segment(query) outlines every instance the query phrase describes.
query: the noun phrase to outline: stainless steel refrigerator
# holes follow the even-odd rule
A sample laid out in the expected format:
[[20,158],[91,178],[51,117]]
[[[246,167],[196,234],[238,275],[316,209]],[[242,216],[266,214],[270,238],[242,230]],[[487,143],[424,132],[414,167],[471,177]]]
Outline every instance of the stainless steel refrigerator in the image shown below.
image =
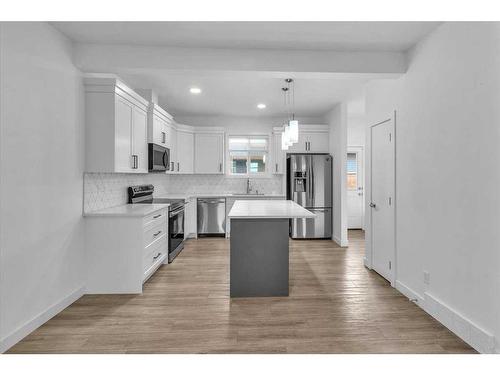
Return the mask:
[[316,218],[304,219],[291,219],[290,226],[290,233],[292,238],[297,239],[332,238],[332,156],[327,154],[292,154],[287,156],[287,199],[292,200],[312,212],[316,214]]

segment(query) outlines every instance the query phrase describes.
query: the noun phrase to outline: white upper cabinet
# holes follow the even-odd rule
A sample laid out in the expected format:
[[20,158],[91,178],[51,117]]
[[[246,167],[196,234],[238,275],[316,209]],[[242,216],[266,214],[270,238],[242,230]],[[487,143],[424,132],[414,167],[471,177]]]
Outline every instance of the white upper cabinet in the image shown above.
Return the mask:
[[304,136],[307,147],[306,152],[323,153],[329,153],[329,131],[311,131],[309,132],[304,132]]
[[147,118],[148,102],[118,79],[116,76],[90,75],[84,78],[85,90],[85,109],[86,163],[85,172],[110,172],[147,173],[148,169],[147,138]]
[[151,103],[149,107],[148,114],[148,142],[156,144],[165,147],[170,148],[171,138],[171,132],[170,132],[172,121],[172,116],[169,114],[158,105],[153,103]]
[[135,163],[136,163],[135,168],[136,171],[147,173],[148,171],[148,146],[146,141],[147,137],[147,113],[141,109],[134,107],[133,110],[133,122],[132,127],[133,131],[132,140],[132,155],[136,158]]
[[194,173],[194,136],[193,132],[180,129],[177,129],[177,133],[176,164],[176,169],[179,173],[190,174]]
[[286,151],[283,151],[281,147],[281,139],[282,133],[274,131],[273,136],[273,157],[272,174],[281,174],[285,173],[286,166],[285,165],[285,159]]
[[194,172],[201,174],[224,174],[224,133],[214,133],[210,132],[204,133],[200,132],[195,134],[194,139],[194,152],[195,156],[194,165]]
[[[299,138],[298,142],[289,147],[288,150],[284,151],[286,153],[329,153],[329,130],[327,125],[303,125],[299,127]],[[281,147],[281,143],[279,146]]]
[[178,151],[177,142],[177,129],[172,125],[170,126],[169,127],[169,137],[170,141],[168,146],[170,150],[170,165],[169,169],[166,173],[178,173],[179,171],[179,167],[177,157],[177,149]]

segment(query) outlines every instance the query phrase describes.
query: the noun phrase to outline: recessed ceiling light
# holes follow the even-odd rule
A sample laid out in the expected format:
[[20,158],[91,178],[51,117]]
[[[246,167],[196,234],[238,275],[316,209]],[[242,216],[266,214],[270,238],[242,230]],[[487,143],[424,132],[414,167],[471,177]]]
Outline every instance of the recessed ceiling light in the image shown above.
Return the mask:
[[266,108],[266,104],[261,103],[257,105],[257,108],[260,109],[264,109]]
[[203,91],[199,88],[197,87],[194,87],[190,88],[190,93],[195,94],[199,94]]

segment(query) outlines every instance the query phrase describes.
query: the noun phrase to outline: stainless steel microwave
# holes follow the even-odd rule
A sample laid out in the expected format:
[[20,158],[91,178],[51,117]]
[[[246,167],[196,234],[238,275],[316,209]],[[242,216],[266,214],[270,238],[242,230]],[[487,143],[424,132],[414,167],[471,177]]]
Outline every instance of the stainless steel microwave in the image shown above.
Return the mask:
[[170,162],[170,151],[168,148],[151,143],[148,143],[148,160],[149,168],[148,168],[150,172],[164,172],[169,170]]

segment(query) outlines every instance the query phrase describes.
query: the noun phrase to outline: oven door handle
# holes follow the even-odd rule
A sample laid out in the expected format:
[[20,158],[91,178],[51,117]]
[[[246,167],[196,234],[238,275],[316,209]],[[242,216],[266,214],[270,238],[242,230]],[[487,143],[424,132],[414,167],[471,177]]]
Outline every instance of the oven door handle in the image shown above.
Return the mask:
[[181,208],[169,213],[169,217],[171,218],[175,216],[184,211],[184,207]]

